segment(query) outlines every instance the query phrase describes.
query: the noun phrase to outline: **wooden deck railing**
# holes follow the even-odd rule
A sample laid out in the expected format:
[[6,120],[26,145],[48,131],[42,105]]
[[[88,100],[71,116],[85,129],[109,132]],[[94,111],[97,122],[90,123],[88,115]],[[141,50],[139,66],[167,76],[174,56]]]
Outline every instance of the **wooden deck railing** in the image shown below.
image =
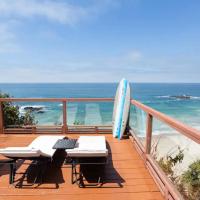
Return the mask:
[[[164,114],[153,109],[137,101],[132,99],[131,104],[142,110],[147,114],[146,125],[146,139],[145,146],[142,144],[132,129],[130,131],[132,134],[133,138],[136,148],[146,163],[146,165],[161,191],[167,200],[179,200],[183,199],[181,195],[172,183],[167,177],[159,166],[156,161],[151,154],[152,133],[153,119],[155,118],[161,121],[176,130],[181,134],[200,144],[200,131],[190,127],[176,120],[169,117]],[[10,133],[5,130],[3,123],[3,114],[2,103],[5,102],[61,102],[63,105],[63,117],[62,122],[63,122],[62,126],[54,126],[55,130],[61,128],[61,133],[69,133],[69,126],[67,123],[67,103],[70,102],[113,102],[113,98],[2,98],[0,101],[0,133]],[[89,128],[93,128],[95,131],[95,133],[99,133],[98,128],[101,127],[105,130],[109,130],[109,134],[111,130],[111,126],[95,125],[90,126],[84,125],[74,125],[70,127],[72,128],[80,127],[79,131],[85,128],[85,132],[88,132]],[[42,133],[46,133],[47,129],[43,128],[47,126],[32,126],[25,129],[26,133],[37,133],[37,129],[43,129]],[[52,133],[58,133],[53,130]],[[106,133],[106,131],[102,131],[102,133]],[[24,131],[20,132],[24,134]],[[51,127],[48,131],[53,128]]]
[[180,200],[184,198],[181,195],[169,179],[164,173],[151,154],[152,133],[153,119],[155,118],[160,121],[161,121],[165,124],[176,130],[181,134],[189,138],[195,142],[199,144],[200,144],[200,131],[199,131],[184,124],[168,116],[149,107],[135,100],[131,100],[131,104],[142,110],[147,114],[146,125],[146,139],[145,146],[143,145],[137,137],[133,130],[131,130],[131,132],[133,136],[136,147],[146,163],[146,165],[160,189],[163,194],[167,200]]
[[[69,132],[72,131],[76,134],[76,129],[74,128],[79,128],[79,132],[80,130],[81,129],[87,131],[101,132],[105,133],[110,131],[111,130],[111,126],[101,125],[100,124],[94,125],[88,126],[90,125],[68,125],[67,120],[67,103],[74,102],[113,102],[113,98],[0,98],[0,133],[52,133],[62,133],[64,134]],[[5,128],[3,122],[3,114],[2,103],[4,102],[51,102],[51,103],[55,102],[59,102],[63,104],[62,109],[63,116],[62,119],[62,125],[60,126],[44,126],[40,125],[40,126],[36,125],[28,126],[24,126],[20,128]],[[69,128],[70,127],[73,129],[69,130]]]

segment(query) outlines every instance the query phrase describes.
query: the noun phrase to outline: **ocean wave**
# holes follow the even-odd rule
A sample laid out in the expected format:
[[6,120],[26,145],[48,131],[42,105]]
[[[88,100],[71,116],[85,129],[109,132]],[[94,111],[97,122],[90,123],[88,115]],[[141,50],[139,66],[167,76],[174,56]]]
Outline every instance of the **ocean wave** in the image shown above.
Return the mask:
[[191,99],[199,99],[200,101],[200,97],[196,96],[191,96]]
[[184,94],[182,95],[166,95],[156,96],[156,98],[165,99],[169,99],[184,100],[200,100],[200,97],[198,96],[193,96]]
[[27,111],[39,113],[44,113],[46,110],[46,106],[42,105],[26,105],[24,106],[20,106],[19,110],[20,114],[25,114]]
[[177,134],[177,132],[173,130],[167,129],[163,130],[165,129],[161,130],[154,130],[152,133],[153,136],[162,135],[175,134]]
[[[71,110],[72,109],[77,109],[77,104],[71,104],[71,103],[67,105],[67,108]],[[61,103],[56,106],[60,107],[63,107],[63,104]]]
[[170,95],[164,95],[162,96],[156,96],[156,98],[170,98]]

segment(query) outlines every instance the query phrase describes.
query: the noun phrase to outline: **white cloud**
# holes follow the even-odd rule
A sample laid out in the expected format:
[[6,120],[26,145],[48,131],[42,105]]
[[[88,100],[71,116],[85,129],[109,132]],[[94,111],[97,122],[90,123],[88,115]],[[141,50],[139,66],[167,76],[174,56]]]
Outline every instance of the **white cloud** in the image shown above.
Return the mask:
[[130,51],[127,55],[127,59],[133,62],[136,62],[141,60],[142,56],[141,52],[139,51],[133,50],[135,51]]
[[119,54],[112,56],[114,57],[109,57],[101,61],[102,65],[107,67],[107,70],[111,70],[116,69],[123,71],[124,69],[128,69],[128,70],[133,68],[137,68],[138,70],[138,64],[140,64],[143,60],[143,55],[141,51],[137,50],[130,50],[123,53],[119,53]]
[[[37,18],[42,18],[51,22],[54,22],[66,25],[74,25],[84,20],[89,19],[93,19],[101,13],[103,13],[107,8],[115,6],[115,0],[103,0],[99,1],[93,0],[88,1],[89,3],[84,4],[80,4],[74,1],[68,2],[70,1],[58,0],[0,0],[0,53],[6,53],[15,52],[20,50],[21,42],[17,43],[17,34],[15,30],[15,23],[10,22],[17,22],[21,24],[25,24],[27,20],[37,20]],[[48,30],[43,30],[43,34],[51,38],[58,36],[51,31],[48,34]]]
[[0,53],[7,53],[16,52],[20,50],[20,49],[15,40],[15,36],[13,32],[10,29],[10,24],[13,22],[7,22],[9,23],[4,24],[6,23],[1,23],[0,26]]
[[83,4],[79,4],[75,1],[70,1],[58,0],[0,0],[0,17],[19,18],[29,18],[42,17],[50,21],[58,22],[64,24],[73,25],[87,18],[91,18],[92,20],[96,16],[106,11],[110,8],[115,8],[121,6],[121,0],[88,0]]
[[4,41],[9,39],[13,39],[14,37],[14,36],[8,29],[8,28],[7,24],[0,24],[0,41]]
[[43,18],[49,21],[57,22],[62,24],[73,25],[86,17],[88,12],[85,8],[78,6],[74,6],[67,3],[63,1],[41,0],[0,0],[0,54],[5,53],[17,52],[21,49],[20,47],[20,43],[17,44],[17,38],[18,40],[17,34],[15,29],[16,25],[16,21],[21,24],[25,22],[25,20],[30,19],[37,19],[38,17]]
[[117,82],[123,77],[127,78],[129,81],[136,82],[198,82],[199,78],[198,73],[190,73],[192,74],[181,73],[181,76],[177,77],[177,74],[173,73],[169,74],[165,74],[164,72],[160,73],[139,73],[133,69],[131,73],[124,70],[119,72],[114,70],[112,71],[103,70],[99,71],[93,71],[81,70],[81,73],[77,73],[77,71],[68,71],[66,68],[66,72],[63,70],[55,69],[41,68],[37,68],[17,67],[19,68],[12,67],[12,71],[9,67],[3,67],[0,71],[5,76],[2,76],[0,82],[20,82],[24,83],[31,82],[37,83],[35,82],[101,82],[105,83],[106,82]]
[[27,18],[42,17],[48,19],[46,20],[55,21],[65,24],[74,24],[88,15],[88,11],[86,8],[79,6],[72,5],[62,1],[39,0],[38,0],[1,0],[0,3],[0,16],[3,17],[10,17],[14,18],[18,17]]

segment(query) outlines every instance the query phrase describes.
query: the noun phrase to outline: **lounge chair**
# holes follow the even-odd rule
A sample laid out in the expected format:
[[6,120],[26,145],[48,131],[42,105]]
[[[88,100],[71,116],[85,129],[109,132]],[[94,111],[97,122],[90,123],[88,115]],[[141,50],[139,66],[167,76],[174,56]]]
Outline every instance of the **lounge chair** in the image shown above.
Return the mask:
[[[13,159],[13,162],[9,162],[10,168],[10,183],[11,185],[14,181],[16,170],[16,164],[17,160],[21,159],[24,160],[30,160],[35,162],[30,163],[36,165],[43,163],[41,164],[46,164],[47,162],[52,161],[53,156],[56,150],[52,148],[56,142],[60,139],[64,138],[64,136],[54,136],[47,135],[43,136],[40,136],[33,140],[32,143],[27,146],[23,147],[9,147],[1,149],[0,150],[0,154],[9,158]],[[37,177],[36,175],[36,179],[40,174],[42,176],[41,172],[39,171]]]
[[[73,149],[66,149],[67,157],[71,159],[72,160],[71,165],[72,163],[72,184],[77,183],[78,183],[79,187],[82,187],[87,186],[83,182],[83,169],[82,171],[83,166],[92,165],[105,165],[107,162],[108,150],[106,147],[106,140],[104,136],[80,136],[76,143],[75,148]],[[76,168],[79,164],[80,168],[79,173],[77,172]],[[101,178],[99,175],[97,184],[99,184],[101,180]],[[86,184],[89,185],[90,187],[90,184]]]

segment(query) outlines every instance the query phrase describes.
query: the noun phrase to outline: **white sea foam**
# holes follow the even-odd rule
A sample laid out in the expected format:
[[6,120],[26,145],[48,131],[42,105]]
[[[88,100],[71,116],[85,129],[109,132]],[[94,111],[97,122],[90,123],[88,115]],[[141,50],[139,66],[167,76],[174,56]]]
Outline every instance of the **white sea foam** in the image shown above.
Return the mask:
[[20,114],[25,114],[27,110],[30,110],[38,112],[43,112],[47,111],[46,106],[42,105],[23,105],[25,106],[20,106],[19,110]]
[[200,99],[200,97],[196,96],[192,96],[189,98],[194,99]]
[[184,94],[182,95],[164,95],[156,96],[156,98],[163,99],[172,99],[175,100],[173,99],[178,100],[193,99],[197,99],[200,100],[200,97],[198,96],[193,96]]
[[170,98],[170,95],[162,95],[164,96],[160,95],[162,96],[156,96],[156,98]]

